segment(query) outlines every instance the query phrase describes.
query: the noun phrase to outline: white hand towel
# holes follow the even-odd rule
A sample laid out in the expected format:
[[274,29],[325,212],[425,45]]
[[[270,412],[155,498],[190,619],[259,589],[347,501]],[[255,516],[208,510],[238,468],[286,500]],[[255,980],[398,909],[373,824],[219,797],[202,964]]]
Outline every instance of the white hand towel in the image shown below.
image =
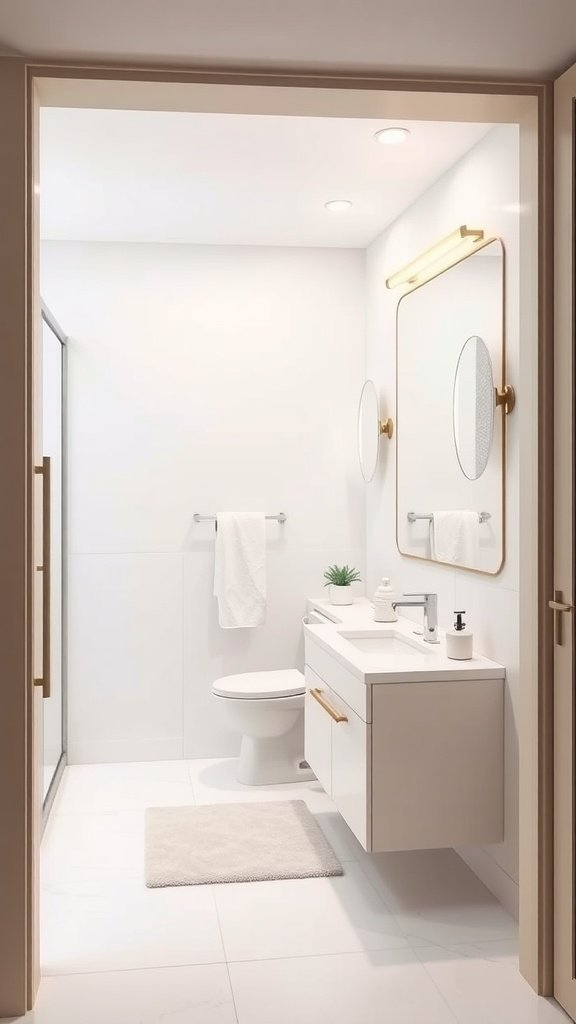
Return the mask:
[[431,527],[431,539],[432,557],[439,561],[468,566],[477,566],[479,554],[479,516],[477,512],[472,510],[456,510],[444,511],[433,511]]
[[221,513],[217,515],[217,527],[215,553],[214,593],[218,600],[219,623],[222,628],[236,628],[260,626],[265,623],[266,601],[265,539],[265,515]]

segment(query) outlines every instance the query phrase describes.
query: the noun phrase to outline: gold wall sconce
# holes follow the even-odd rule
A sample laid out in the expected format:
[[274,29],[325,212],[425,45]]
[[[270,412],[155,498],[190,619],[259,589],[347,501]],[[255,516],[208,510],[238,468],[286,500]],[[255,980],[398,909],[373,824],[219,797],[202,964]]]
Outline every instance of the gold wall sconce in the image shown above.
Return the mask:
[[516,396],[514,387],[511,385],[504,385],[502,389],[495,388],[495,401],[496,407],[503,406],[505,414],[508,415],[513,411],[516,403]]
[[484,231],[480,229],[471,229],[463,225],[416,257],[409,263],[386,279],[386,288],[391,289],[401,285],[409,285],[414,286],[424,283],[455,264],[465,257],[472,254],[476,248],[484,244]]
[[384,421],[379,422],[380,435],[386,435],[390,441],[393,435],[394,429],[393,419],[389,417]]

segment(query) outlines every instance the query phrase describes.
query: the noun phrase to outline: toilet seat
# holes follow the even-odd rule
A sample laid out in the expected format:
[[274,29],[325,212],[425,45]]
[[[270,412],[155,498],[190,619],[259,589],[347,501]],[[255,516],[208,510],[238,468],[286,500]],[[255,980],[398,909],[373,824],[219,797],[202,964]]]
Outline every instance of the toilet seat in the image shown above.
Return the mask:
[[237,674],[220,678],[213,683],[213,693],[219,696],[237,699],[255,700],[260,699],[282,698],[303,695],[305,691],[305,680],[301,672],[295,669],[288,670],[276,670]]

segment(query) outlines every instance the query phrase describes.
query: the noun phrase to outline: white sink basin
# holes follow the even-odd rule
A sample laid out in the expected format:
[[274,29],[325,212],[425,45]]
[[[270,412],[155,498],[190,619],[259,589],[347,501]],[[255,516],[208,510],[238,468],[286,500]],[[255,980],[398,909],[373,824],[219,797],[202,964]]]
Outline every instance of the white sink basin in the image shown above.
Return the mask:
[[504,678],[505,674],[503,667],[476,654],[468,661],[451,660],[447,656],[445,639],[442,633],[438,644],[429,644],[417,631],[418,623],[401,615],[395,623],[376,623],[373,617],[373,608],[367,600],[354,602],[352,606],[333,606],[320,598],[311,609],[319,616],[316,620],[305,624],[306,664],[322,679],[331,680],[333,670],[338,674],[341,667],[368,685],[405,682],[446,681],[452,679],[487,679]]
[[422,648],[422,642],[414,641],[394,631],[385,633],[381,631],[346,631],[338,630],[339,635],[360,651],[370,654],[383,654],[396,657],[401,656],[415,657],[414,655],[426,656],[428,652]]

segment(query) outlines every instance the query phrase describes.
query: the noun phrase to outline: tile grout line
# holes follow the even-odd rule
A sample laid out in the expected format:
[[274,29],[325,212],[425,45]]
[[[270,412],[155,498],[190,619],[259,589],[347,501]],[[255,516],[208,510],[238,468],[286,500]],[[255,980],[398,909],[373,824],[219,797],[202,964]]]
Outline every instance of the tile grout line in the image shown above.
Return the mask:
[[221,924],[216,897],[213,884],[210,887],[220,936],[226,969],[236,1022],[239,1024],[238,1010],[236,1004],[236,1000],[230,972],[225,943]]
[[463,1024],[462,1019],[458,1016],[445,995],[428,969],[425,963],[421,961],[416,952],[415,954],[416,958],[434,987],[456,1023],[457,1024]]
[[151,972],[163,970],[192,970],[196,968],[212,967],[217,966],[225,966],[226,960],[209,960],[211,961],[181,963],[173,964],[161,964],[99,970],[82,970],[74,972],[70,971],[61,973],[51,972],[41,974],[42,981],[49,978],[72,978],[86,976],[133,973],[136,972]]
[[99,970],[55,973],[46,973],[41,976],[47,978],[77,977],[82,975],[113,974],[119,974],[143,971],[190,969],[212,966],[220,966],[254,964],[265,964],[286,961],[343,957],[365,957],[373,953],[413,952],[410,946],[393,946],[382,949],[342,950],[334,952],[329,952],[294,954],[270,957],[253,957],[245,959],[215,960],[199,962],[190,962],[174,964],[164,964]]

